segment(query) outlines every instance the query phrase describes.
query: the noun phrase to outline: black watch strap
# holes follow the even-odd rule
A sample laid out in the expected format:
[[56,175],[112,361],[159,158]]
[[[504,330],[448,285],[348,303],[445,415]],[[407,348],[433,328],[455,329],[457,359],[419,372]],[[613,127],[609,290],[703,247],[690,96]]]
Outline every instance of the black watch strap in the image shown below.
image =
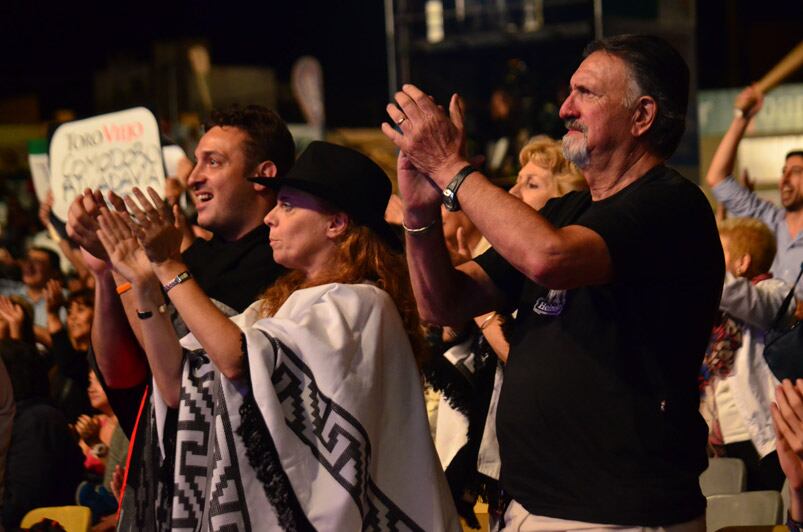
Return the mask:
[[791,513],[787,510],[787,519],[785,524],[789,528],[790,532],[800,532],[803,527],[803,523],[795,520],[791,517]]
[[462,184],[466,177],[477,170],[471,165],[466,165],[455,175],[443,191],[443,203],[448,211],[460,211],[460,206],[457,197],[457,191]]

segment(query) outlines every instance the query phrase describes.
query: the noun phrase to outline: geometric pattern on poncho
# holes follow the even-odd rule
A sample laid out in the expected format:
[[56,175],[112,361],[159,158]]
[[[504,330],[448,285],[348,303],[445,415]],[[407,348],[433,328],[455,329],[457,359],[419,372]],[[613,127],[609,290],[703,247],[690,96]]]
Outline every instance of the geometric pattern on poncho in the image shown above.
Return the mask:
[[287,425],[308,447],[321,464],[349,494],[357,506],[363,518],[364,530],[423,530],[371,481],[368,471],[371,457],[370,441],[364,428],[351,414],[321,392],[308,366],[284,344],[274,338],[285,356],[281,358],[282,362],[275,368],[272,377],[274,388],[282,407]]

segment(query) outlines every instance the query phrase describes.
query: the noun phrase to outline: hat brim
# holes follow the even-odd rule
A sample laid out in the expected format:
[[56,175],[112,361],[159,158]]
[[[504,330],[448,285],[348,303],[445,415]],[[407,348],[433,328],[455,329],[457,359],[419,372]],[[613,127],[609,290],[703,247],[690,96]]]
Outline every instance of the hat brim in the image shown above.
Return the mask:
[[247,178],[249,181],[266,186],[272,189],[277,190],[283,186],[288,186],[298,189],[335,204],[337,207],[345,209],[345,205],[339,205],[337,201],[333,201],[332,198],[334,191],[323,183],[284,177],[268,177],[259,176]]
[[[336,193],[324,184],[305,180],[283,177],[271,177],[257,176],[247,178],[249,181],[266,186],[274,190],[277,190],[284,186],[295,188],[313,195],[331,203],[335,207],[349,213],[350,211],[347,205],[342,205],[330,198],[337,195]],[[363,220],[357,220],[355,217],[355,222],[373,229],[379,237],[383,239],[393,250],[403,252],[403,247],[402,240],[399,236],[397,231],[385,220],[377,221],[373,223]]]

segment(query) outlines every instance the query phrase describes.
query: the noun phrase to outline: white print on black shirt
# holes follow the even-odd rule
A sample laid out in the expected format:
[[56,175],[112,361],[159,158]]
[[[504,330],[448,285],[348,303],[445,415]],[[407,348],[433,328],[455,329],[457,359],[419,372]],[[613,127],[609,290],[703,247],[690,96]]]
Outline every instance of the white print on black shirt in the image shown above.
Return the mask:
[[566,290],[549,290],[546,296],[544,296],[538,299],[533,307],[534,312],[541,315],[556,316],[561,314],[565,304],[566,296]]

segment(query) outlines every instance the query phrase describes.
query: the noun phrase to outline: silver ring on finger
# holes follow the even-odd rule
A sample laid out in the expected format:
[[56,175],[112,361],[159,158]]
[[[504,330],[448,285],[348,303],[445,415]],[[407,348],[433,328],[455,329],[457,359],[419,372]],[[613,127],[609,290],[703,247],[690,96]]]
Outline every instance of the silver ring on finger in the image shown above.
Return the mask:
[[396,122],[398,126],[401,126],[402,123],[407,120],[408,117],[405,115],[404,115]]

